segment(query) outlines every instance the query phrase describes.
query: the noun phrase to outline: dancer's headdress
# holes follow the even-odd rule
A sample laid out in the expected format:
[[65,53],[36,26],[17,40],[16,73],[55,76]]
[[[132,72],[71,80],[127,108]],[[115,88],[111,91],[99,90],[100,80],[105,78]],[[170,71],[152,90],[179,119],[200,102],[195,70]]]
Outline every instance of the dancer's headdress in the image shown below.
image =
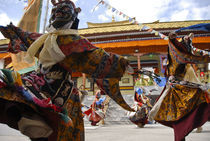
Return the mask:
[[75,12],[79,13],[80,11],[81,13],[81,9],[78,7],[77,9],[73,1],[69,0],[51,0],[51,4],[52,2],[53,6],[57,6],[59,4],[64,3],[68,3],[72,4],[72,5],[74,8]]

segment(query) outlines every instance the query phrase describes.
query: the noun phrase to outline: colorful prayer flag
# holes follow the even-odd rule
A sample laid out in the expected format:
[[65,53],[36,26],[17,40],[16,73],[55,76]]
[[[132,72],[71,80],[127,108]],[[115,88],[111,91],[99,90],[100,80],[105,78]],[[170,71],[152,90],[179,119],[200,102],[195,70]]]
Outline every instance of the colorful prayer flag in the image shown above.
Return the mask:
[[[42,4],[42,0],[28,0],[28,5],[27,9],[21,19],[19,23],[18,22],[18,27],[26,31],[33,32],[39,32],[40,20]],[[29,70],[27,69],[35,66],[35,59],[33,63],[29,64],[25,62],[24,57],[26,53],[24,52],[19,52],[21,53],[11,55],[13,67],[15,71],[17,71],[26,72],[23,70]],[[32,17],[34,18],[31,18]]]
[[112,8],[112,12],[113,12],[117,9],[114,8]]
[[[122,17],[127,19],[125,20],[129,20],[129,21],[134,23],[135,24],[139,25],[140,27],[142,24],[143,23],[138,23],[138,22],[134,20],[130,17],[117,10],[117,9],[113,7],[104,1],[102,0],[99,2],[103,2],[101,3],[106,5],[104,6],[107,7],[107,8],[112,10],[112,12],[117,12],[115,13],[124,16]],[[145,26],[140,30],[148,30],[148,32],[156,33],[155,34],[156,36],[160,36],[160,37],[165,39],[163,40],[169,40],[167,39],[169,38],[164,35],[160,33],[159,32],[149,28],[150,27]],[[159,22],[159,20],[158,20],[154,22]]]

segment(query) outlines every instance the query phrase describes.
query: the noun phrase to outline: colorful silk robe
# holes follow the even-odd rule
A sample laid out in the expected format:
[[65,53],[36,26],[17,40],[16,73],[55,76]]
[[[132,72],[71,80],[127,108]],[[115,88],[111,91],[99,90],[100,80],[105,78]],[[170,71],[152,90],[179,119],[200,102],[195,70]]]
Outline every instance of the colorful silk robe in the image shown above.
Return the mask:
[[[178,129],[179,125],[183,124],[183,128],[185,123],[192,122],[190,115],[195,111],[201,106],[205,105],[209,105],[206,98],[207,92],[203,90],[198,87],[193,87],[185,85],[178,84],[172,84],[168,82],[165,87],[161,95],[156,103],[153,108],[150,114],[150,117],[154,117],[155,120],[163,124],[174,128],[175,140],[178,141],[184,140],[184,137],[193,130],[195,127],[186,124],[186,128]],[[210,60],[208,56],[195,56],[186,51],[184,44],[183,44],[175,39],[171,39],[169,42],[169,48],[168,57],[169,61],[168,68],[168,77],[173,76],[176,80],[181,81],[187,81],[197,83],[197,77],[190,63],[208,63]],[[196,126],[200,125],[200,126],[208,120],[208,115],[204,115],[207,116],[199,122]],[[206,106],[207,108],[202,108],[206,110],[210,107]],[[195,115],[201,117],[203,115]],[[200,113],[205,113],[205,110]]]
[[[89,41],[82,37],[78,35],[63,35],[58,37],[56,41],[59,47],[62,52],[66,57],[60,62],[48,68],[43,68],[41,63],[38,71],[22,76],[22,79],[25,85],[31,87],[30,91],[35,91],[35,93],[39,94],[41,93],[46,97],[51,100],[57,96],[57,92],[63,87],[66,88],[64,84],[71,85],[69,84],[65,83],[69,81],[61,81],[66,80],[72,71],[78,71],[86,74],[90,77],[94,78],[102,92],[108,95],[120,105],[127,110],[131,110],[122,97],[119,88],[119,81],[125,71],[128,61],[122,57],[115,54],[108,53],[103,50],[92,45]],[[81,107],[79,99],[78,90],[73,85],[73,89],[71,86],[71,93],[69,97],[65,100],[65,104],[61,104],[61,109],[57,108],[58,104],[56,104],[56,101],[52,101],[54,105],[50,105],[45,100],[44,103],[42,98],[38,98],[38,102],[32,98],[29,101],[27,96],[23,95],[24,94],[21,90],[22,95],[18,94],[17,89],[13,92],[3,87],[0,90],[2,99],[10,101],[15,101],[26,104],[31,107],[36,111],[44,116],[54,130],[54,134],[48,138],[52,141],[65,141],[69,140],[76,141],[84,141],[84,128],[82,116]],[[15,53],[21,51],[26,51],[30,46],[41,34],[25,32],[18,28],[12,25],[8,25],[7,27],[0,27],[1,31],[5,37],[10,39],[11,41],[9,45],[8,51]],[[39,53],[42,49],[41,47],[35,56],[39,58]],[[30,86],[35,83],[39,85]],[[62,95],[65,89],[59,94]],[[36,81],[38,77],[41,81]],[[29,81],[31,85],[27,85]],[[68,116],[69,116],[71,120],[68,120]],[[22,87],[22,84],[17,86]]]

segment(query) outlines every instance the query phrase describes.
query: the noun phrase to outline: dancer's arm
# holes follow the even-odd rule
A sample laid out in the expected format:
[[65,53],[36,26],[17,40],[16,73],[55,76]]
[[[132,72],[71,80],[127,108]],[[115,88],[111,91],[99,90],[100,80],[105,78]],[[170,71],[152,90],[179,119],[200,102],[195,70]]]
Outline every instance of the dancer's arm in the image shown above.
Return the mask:
[[181,42],[180,42],[176,39],[177,35],[176,33],[170,33],[169,36],[169,44],[174,44],[172,45],[176,47],[175,48],[180,52],[180,54],[183,58],[187,58],[188,63],[208,63],[210,62],[210,58],[208,54],[206,55],[199,55],[201,56],[195,55],[191,52],[193,51],[188,51],[191,49],[189,49],[191,45],[193,36],[192,35],[194,34],[191,34],[184,36]]
[[14,26],[11,22],[9,25],[5,26],[0,26],[0,31],[3,35],[5,38],[10,39],[10,44],[9,42],[7,51],[13,53],[17,53],[21,51],[27,51],[27,50],[30,46],[37,38],[41,36],[41,34],[37,33],[23,31],[21,28]]

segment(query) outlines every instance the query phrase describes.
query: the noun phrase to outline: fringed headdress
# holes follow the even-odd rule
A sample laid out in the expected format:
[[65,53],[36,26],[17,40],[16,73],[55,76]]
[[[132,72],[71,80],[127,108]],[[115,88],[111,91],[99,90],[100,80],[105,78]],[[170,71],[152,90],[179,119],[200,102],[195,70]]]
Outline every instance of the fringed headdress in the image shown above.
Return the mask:
[[56,5],[63,3],[67,3],[68,4],[69,3],[70,5],[71,3],[74,8],[75,12],[79,13],[80,11],[81,13],[81,9],[78,7],[77,9],[73,1],[69,0],[51,0],[51,4],[52,2],[53,6],[58,6]]

